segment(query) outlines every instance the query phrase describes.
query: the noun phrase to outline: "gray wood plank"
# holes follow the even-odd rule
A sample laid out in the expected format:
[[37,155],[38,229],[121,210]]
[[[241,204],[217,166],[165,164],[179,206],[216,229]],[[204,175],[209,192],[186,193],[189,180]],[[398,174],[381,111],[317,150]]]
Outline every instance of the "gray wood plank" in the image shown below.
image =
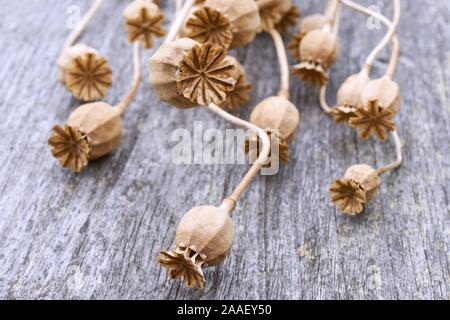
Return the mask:
[[[293,78],[292,99],[302,112],[301,131],[293,145],[291,165],[282,167],[278,176],[257,178],[232,216],[236,227],[236,237],[230,257],[220,266],[206,271],[207,285],[204,291],[190,291],[170,281],[155,260],[158,250],[171,246],[178,221],[189,208],[205,204],[217,205],[246,172],[247,166],[197,165],[174,165],[170,159],[170,134],[177,128],[194,129],[194,121],[202,121],[204,128],[233,128],[229,124],[204,110],[179,111],[159,102],[146,81],[125,117],[125,133],[122,146],[112,155],[95,162],[78,176],[61,170],[50,154],[46,142],[53,124],[62,123],[78,104],[57,81],[56,59],[67,33],[67,8],[75,3],[85,11],[90,1],[25,0],[8,2],[0,11],[0,110],[2,117],[0,124],[0,298],[124,299],[450,299],[449,263],[450,227],[449,183],[450,175],[449,31],[450,6],[448,1],[403,1],[403,17],[399,32],[402,48],[397,79],[403,89],[403,106],[397,121],[404,142],[405,164],[400,170],[384,177],[380,192],[359,218],[351,219],[340,214],[329,202],[326,191],[331,181],[341,175],[349,165],[360,163],[381,165],[393,159],[392,143],[360,142],[355,132],[334,123],[319,109],[316,89]],[[126,41],[121,14],[126,1],[109,0],[81,39],[108,55],[114,72],[114,85],[106,100],[114,104],[128,87],[132,71],[131,48]],[[330,100],[344,78],[354,72],[385,31],[367,29],[366,19],[345,10],[341,29],[341,51],[338,63],[333,67]],[[235,53],[246,68],[254,87],[250,106],[239,111],[240,116],[248,118],[252,106],[278,89],[278,73],[275,51],[268,36],[260,35],[253,43]],[[304,15],[321,11],[325,1],[296,0]],[[389,0],[376,0],[362,4],[376,4],[389,16],[392,10]],[[390,54],[386,50],[377,61],[378,73],[386,66]],[[173,17],[173,1],[164,1],[162,6],[170,21]],[[153,49],[145,52],[145,61],[152,55]]]

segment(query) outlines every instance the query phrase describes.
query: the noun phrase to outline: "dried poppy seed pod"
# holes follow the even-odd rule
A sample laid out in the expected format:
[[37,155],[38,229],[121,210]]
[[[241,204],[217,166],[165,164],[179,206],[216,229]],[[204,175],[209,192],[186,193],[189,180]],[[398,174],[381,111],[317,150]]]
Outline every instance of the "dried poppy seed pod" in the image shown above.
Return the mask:
[[327,72],[333,62],[336,60],[339,50],[338,42],[336,36],[329,32],[324,30],[315,30],[308,33],[303,39],[300,44],[300,64],[294,66],[293,73],[299,76],[303,80],[308,81],[318,86],[326,85],[329,81]]
[[379,175],[375,169],[368,165],[362,164],[358,165],[354,165],[347,170],[343,178],[335,181],[331,186],[329,191],[333,203],[344,213],[348,215],[353,216],[360,214],[364,208],[364,204],[371,200],[375,195],[380,184]]
[[[281,160],[288,163],[289,155],[289,148],[288,144],[292,142],[299,127],[300,115],[296,107],[287,99],[284,97],[274,96],[265,99],[254,108],[250,116],[250,122],[267,131],[268,134],[272,143],[277,143],[279,150],[278,155]],[[246,153],[256,151],[259,155],[260,140],[256,135],[246,140],[245,149]],[[273,157],[271,153],[269,157]]]
[[228,55],[228,58],[235,67],[235,69],[230,73],[232,78],[236,80],[236,84],[233,90],[227,93],[227,97],[225,101],[220,106],[231,110],[235,110],[244,105],[248,103],[250,99],[250,91],[252,90],[252,86],[247,80],[246,72],[244,68],[236,58]]
[[236,79],[232,79],[232,73],[235,68],[235,66],[227,56],[225,49],[217,45],[210,43],[200,44],[190,39],[183,38],[173,42],[163,45],[150,60],[150,82],[153,87],[162,100],[180,108],[189,108],[197,105],[206,106],[212,103],[219,105],[225,101],[227,96],[227,92],[232,91],[236,83]]
[[310,32],[315,30],[322,29],[325,25],[327,21],[326,16],[319,14],[314,14],[316,15],[311,15],[304,18],[301,22],[299,27],[299,31],[294,35],[292,39],[288,45],[288,49],[291,51],[292,56],[300,60],[300,46],[301,42],[306,35]]
[[[251,42],[254,38],[260,24],[260,19],[257,5],[254,0],[207,0],[202,3],[202,7],[198,9],[200,14],[196,16],[195,12],[188,21],[184,29],[186,33],[182,35],[195,39],[200,42],[214,41],[216,39],[216,44],[221,45],[225,48],[236,48],[241,47]],[[206,12],[204,8],[209,8]]]
[[125,9],[123,13],[125,20],[125,25],[128,32],[128,38],[130,42],[139,41],[145,49],[151,48],[153,45],[153,36],[162,37],[165,33],[161,26],[164,20],[164,17],[158,6],[150,0],[133,0]]
[[296,26],[297,22],[297,21],[301,14],[297,7],[291,2],[291,5],[289,9],[285,12],[284,12],[282,17],[280,21],[275,25],[275,29],[281,34],[284,35],[288,33],[290,27]]
[[267,32],[275,28],[277,24],[281,21],[285,14],[291,9],[292,5],[292,0],[256,0],[256,4],[258,5],[261,22],[260,26],[258,31],[263,31]]
[[233,73],[235,66],[226,54],[226,49],[212,43],[206,43],[204,44],[199,44],[190,49],[180,62],[176,76],[177,86],[182,90],[184,97],[202,106],[207,106],[212,103],[219,105],[226,101],[227,93],[234,89],[237,80],[233,78]]
[[250,122],[263,129],[278,129],[281,140],[282,138],[287,144],[292,142],[299,127],[300,119],[300,115],[295,105],[285,98],[277,96],[273,96],[265,99],[258,104],[253,110],[250,116]]
[[367,83],[363,90],[361,94],[361,100],[363,105],[367,106],[370,103],[368,102],[377,100],[380,107],[384,109],[389,109],[394,115],[398,113],[400,109],[401,104],[401,100],[400,89],[397,83],[392,80],[389,77],[385,76],[378,79],[372,80]]
[[205,284],[202,268],[215,266],[220,264],[230,252],[234,236],[234,226],[228,214],[223,210],[219,208],[210,206],[203,206],[201,207],[193,208],[184,215],[177,229],[175,242],[177,248],[173,251],[161,251],[157,258],[158,263],[163,267],[168,269],[170,278],[175,279],[183,278],[185,286],[189,288],[203,288]]
[[94,160],[108,154],[115,149],[120,143],[122,132],[122,123],[121,114],[119,108],[114,107],[102,102],[98,102],[83,105],[76,109],[70,116],[65,127],[55,126],[53,136],[47,141],[52,149],[52,155],[59,159],[60,163],[63,167],[68,168],[77,173],[87,166],[89,161]]
[[182,60],[190,49],[197,45],[197,42],[191,39],[186,38],[182,38],[162,45],[151,58],[149,62],[150,74],[149,82],[161,100],[182,109],[195,107],[197,104],[184,97],[181,89],[177,87],[177,82],[176,78],[179,65]]
[[343,122],[349,123],[350,118],[354,117],[356,109],[361,105],[361,94],[364,88],[369,81],[368,73],[363,71],[357,74],[352,75],[346,79],[339,89],[337,95],[338,105],[332,109],[331,114],[335,119],[338,123]]
[[96,50],[83,44],[77,44],[63,51],[57,62],[59,70],[59,79],[74,96],[78,99],[86,101],[96,100],[105,96],[107,89],[111,87],[112,83],[112,72],[109,66],[107,59]]

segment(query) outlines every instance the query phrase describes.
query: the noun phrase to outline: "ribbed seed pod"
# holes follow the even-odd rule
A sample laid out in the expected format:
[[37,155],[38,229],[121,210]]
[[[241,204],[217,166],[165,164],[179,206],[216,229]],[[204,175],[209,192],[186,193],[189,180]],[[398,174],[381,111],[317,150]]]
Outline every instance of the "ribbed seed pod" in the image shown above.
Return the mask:
[[161,100],[182,109],[195,107],[197,104],[184,97],[181,89],[177,85],[177,74],[180,63],[189,51],[191,49],[198,44],[196,41],[186,38],[182,38],[162,45],[151,58],[149,62],[150,74],[149,82]]
[[315,30],[322,29],[325,24],[326,24],[327,20],[325,16],[320,14],[311,15],[306,17],[302,19],[299,27],[299,31],[294,35],[292,39],[288,45],[288,49],[289,49],[293,57],[300,59],[300,46],[301,42],[306,35],[310,32]]
[[394,115],[398,113],[400,109],[401,104],[401,100],[400,89],[397,83],[392,80],[389,77],[385,76],[378,79],[372,80],[368,82],[362,91],[361,96],[362,104],[366,106],[368,105],[370,101],[374,101],[377,100],[380,107],[384,109],[389,109]]
[[291,9],[292,5],[292,0],[256,0],[256,4],[258,5],[259,9],[259,14],[261,19],[261,23],[259,29],[260,32],[263,31],[267,32],[274,28],[281,20],[287,12]]
[[108,154],[115,149],[120,143],[123,129],[121,115],[119,108],[114,107],[102,102],[97,102],[83,105],[76,109],[70,116],[65,126],[55,126],[53,136],[47,141],[52,149],[52,154],[59,159],[60,163],[63,167],[68,168],[75,172],[80,172],[83,168],[87,166],[89,161],[94,160]]
[[362,139],[367,139],[374,135],[380,140],[384,141],[388,138],[388,133],[395,130],[396,126],[393,120],[394,116],[398,113],[401,103],[400,90],[398,85],[388,77],[386,76],[378,79],[369,81],[361,92],[361,105],[356,110],[354,115],[349,120],[349,127],[360,129],[360,135]]
[[[283,97],[274,96],[266,99],[259,103],[253,110],[250,116],[250,122],[267,131],[272,144],[276,143],[278,147],[278,154],[274,154],[270,153],[269,158],[272,160],[266,165],[270,165],[274,157],[277,157],[287,163],[289,159],[289,148],[288,144],[292,142],[298,129],[300,120],[300,115],[296,107],[287,99]],[[256,158],[260,151],[261,143],[258,136],[255,135],[248,138],[246,141],[244,150],[252,156]]]
[[294,66],[294,70],[293,73],[299,76],[303,80],[309,81],[315,85],[320,86],[327,84],[329,80],[327,73],[328,70],[337,57],[339,50],[338,42],[336,36],[329,32],[322,30],[315,30],[308,33],[301,42],[300,47],[300,64]]
[[59,69],[59,79],[74,96],[78,99],[86,101],[92,101],[104,97],[107,90],[112,86],[112,72],[109,66],[108,60],[96,50],[83,44],[77,44],[63,51],[58,61],[57,65]]
[[364,208],[364,204],[371,200],[375,195],[380,184],[379,176],[376,170],[369,165],[359,164],[351,167],[347,170],[343,178],[335,181],[331,186],[329,191],[333,203],[344,213],[348,215],[353,216],[360,214]]
[[260,20],[257,5],[251,0],[208,0],[202,1],[201,6],[193,10],[180,32],[182,37],[187,37],[202,43],[211,42],[221,46],[226,49],[240,47],[252,41],[260,24]]
[[361,94],[364,88],[369,81],[368,73],[363,71],[357,74],[352,75],[346,79],[340,87],[338,91],[337,96],[338,105],[332,109],[331,114],[339,124],[341,122],[349,123],[350,118],[354,117],[356,109],[361,105]]
[[227,93],[233,90],[237,80],[232,77],[235,66],[232,62],[226,55],[226,51],[221,47],[212,43],[200,44],[190,39],[183,38],[173,42],[163,45],[150,60],[150,82],[153,87],[162,100],[180,108],[188,108],[199,105],[204,106],[208,106],[211,102],[220,105],[227,99]]
[[169,271],[169,278],[176,279],[182,278],[186,287],[191,288],[204,288],[205,282],[202,268],[215,266],[220,264],[230,252],[234,236],[234,226],[228,214],[220,208],[209,206],[203,206],[201,207],[193,208],[184,215],[177,229],[175,243],[176,249],[172,251],[161,251],[157,258],[158,263]]
[[300,115],[295,105],[293,104],[287,99],[283,97],[274,96],[265,99],[258,104],[253,110],[250,116],[250,122],[263,129],[274,129],[279,130],[280,137],[287,143],[291,143],[294,138],[297,131],[298,131],[300,120]]
[[162,28],[162,24],[164,20],[164,15],[156,4],[149,0],[134,0],[124,9],[123,15],[125,19],[125,23],[128,33],[128,38],[130,42],[140,41],[144,48],[151,48],[153,45],[153,36],[162,37],[165,33]]

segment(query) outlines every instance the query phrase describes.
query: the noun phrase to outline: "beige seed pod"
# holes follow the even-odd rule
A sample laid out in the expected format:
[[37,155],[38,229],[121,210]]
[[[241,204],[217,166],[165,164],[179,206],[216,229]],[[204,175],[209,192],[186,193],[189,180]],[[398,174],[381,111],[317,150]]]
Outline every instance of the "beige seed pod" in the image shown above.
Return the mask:
[[96,102],[83,105],[76,109],[70,116],[65,126],[55,126],[53,136],[47,141],[52,149],[53,156],[59,159],[61,166],[68,168],[77,173],[87,166],[89,161],[97,159],[110,153],[120,144],[122,133],[122,123],[121,114],[119,108],[114,107],[102,102]]
[[[198,105],[207,106],[211,103],[219,105],[223,103],[227,97],[227,92],[233,91],[236,81],[232,76],[235,66],[227,56],[225,49],[212,43],[200,44],[192,40],[183,38],[162,46],[150,60],[150,82],[162,100],[170,103],[179,108],[188,108]],[[185,102],[186,98],[190,102]]]
[[301,14],[297,7],[296,6],[292,4],[288,11],[284,13],[280,21],[275,25],[275,29],[281,34],[284,35],[288,33],[289,29],[297,24],[298,18],[299,18]]
[[315,30],[308,33],[303,39],[300,44],[300,64],[294,66],[293,73],[297,75],[302,79],[310,82],[318,86],[326,85],[329,81],[327,72],[330,67],[337,57],[339,50],[338,42],[336,36],[329,32],[324,30]]
[[345,80],[339,89],[337,95],[338,105],[332,109],[331,114],[338,123],[342,122],[349,123],[350,118],[354,117],[356,109],[361,105],[361,94],[364,88],[369,81],[370,80],[367,72],[363,71],[359,73],[352,75]]
[[125,19],[125,23],[128,33],[128,38],[130,42],[139,41],[145,49],[151,48],[153,45],[153,36],[163,37],[165,33],[161,26],[164,20],[164,16],[157,5],[149,0],[134,0],[124,9],[123,15]]
[[292,56],[300,60],[300,44],[303,39],[309,32],[323,28],[327,21],[326,17],[321,14],[316,14],[308,16],[301,20],[298,32],[294,35],[292,39],[288,45],[288,49],[291,51]]
[[280,138],[287,143],[291,143],[294,138],[297,131],[298,131],[300,120],[300,115],[296,106],[284,97],[274,96],[261,101],[253,110],[250,116],[250,122],[263,129],[275,129],[279,130]]
[[400,109],[401,104],[401,100],[400,89],[397,83],[392,80],[387,75],[378,79],[372,80],[367,83],[362,92],[361,95],[362,104],[366,106],[368,105],[370,101],[374,101],[377,100],[380,107],[384,109],[389,109],[394,115],[398,113]]
[[[228,47],[232,49],[241,47],[251,42],[254,38],[260,25],[260,19],[257,5],[254,0],[207,0],[201,5],[220,12],[228,21],[231,27],[232,36],[232,40]],[[191,37],[188,32],[187,36]],[[201,40],[197,39],[195,40],[199,41]]]
[[343,178],[335,181],[331,186],[329,191],[333,203],[344,213],[348,215],[353,216],[360,214],[363,210],[364,204],[371,200],[375,195],[380,185],[380,180],[377,171],[369,165],[359,164],[351,167],[347,170]]
[[63,51],[57,62],[59,70],[59,79],[74,96],[78,99],[88,101],[96,100],[105,96],[107,89],[111,87],[112,83],[112,72],[109,66],[108,60],[96,50],[83,44],[77,44]]
[[220,106],[232,110],[236,110],[240,107],[247,104],[250,99],[250,92],[252,89],[252,85],[247,81],[247,77],[245,69],[235,57],[229,56],[228,58],[235,67],[235,68],[230,74],[233,79],[236,79],[236,84],[233,90],[227,93],[227,97],[225,101]]
[[169,271],[169,277],[173,279],[183,278],[185,286],[189,288],[204,288],[205,282],[202,268],[215,266],[220,264],[230,252],[234,236],[234,226],[228,214],[223,210],[219,208],[210,206],[203,206],[194,208],[187,212],[181,220],[177,229],[175,243],[176,249],[172,251],[161,251],[157,258],[158,263]]
[[258,5],[260,18],[261,18],[261,22],[260,26],[258,30],[260,32],[264,31],[267,32],[276,27],[276,26],[288,12],[292,7],[292,0],[256,0],[256,4]]
[[184,97],[182,90],[177,85],[177,73],[180,63],[190,49],[199,44],[195,41],[188,38],[182,38],[162,45],[151,58],[149,61],[150,75],[149,82],[161,100],[182,109],[195,107],[197,104]]
[[[269,155],[270,159],[277,156],[284,162],[288,162],[289,158],[289,145],[293,140],[299,128],[300,115],[296,107],[287,99],[284,97],[274,96],[265,99],[254,108],[250,116],[250,122],[255,125],[267,131],[272,144],[276,143],[279,149],[277,155],[272,155],[272,153]],[[260,151],[261,143],[258,136],[254,135],[246,139],[244,150],[253,157],[258,155]],[[270,165],[270,161],[267,165]]]

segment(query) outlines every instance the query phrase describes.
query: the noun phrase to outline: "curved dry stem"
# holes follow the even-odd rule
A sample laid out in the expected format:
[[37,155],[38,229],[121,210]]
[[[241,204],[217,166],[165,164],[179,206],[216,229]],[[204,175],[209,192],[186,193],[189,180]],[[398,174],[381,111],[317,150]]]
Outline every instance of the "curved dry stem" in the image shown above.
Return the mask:
[[[341,18],[341,6],[338,0],[338,5],[334,7],[334,3],[333,5],[334,13],[333,19],[332,30],[333,34],[337,36],[339,31],[340,24]],[[332,109],[327,102],[326,93],[328,85],[329,84],[321,86],[319,96],[319,102],[321,107],[325,113],[330,114],[332,110]],[[330,7],[330,2],[329,5]]]
[[101,6],[103,2],[103,0],[96,0],[85,15],[80,22],[70,34],[67,39],[62,50],[62,52],[63,52],[70,47],[74,45],[92,19],[93,19],[96,14]]
[[289,66],[286,49],[282,38],[279,32],[275,29],[271,29],[269,32],[273,40],[277,53],[279,63],[280,71],[280,87],[278,95],[287,99],[289,99],[290,93],[289,94],[290,88],[290,79]]
[[394,76],[396,71],[398,60],[400,53],[400,44],[398,38],[396,34],[395,33],[392,39],[392,51],[389,64],[385,74],[386,77],[393,78]]
[[375,18],[379,20],[389,28],[389,29],[385,36],[377,46],[375,47],[366,60],[366,65],[372,66],[376,58],[379,54],[386,46],[389,42],[395,35],[397,27],[400,21],[401,11],[400,0],[393,0],[394,6],[394,18],[392,22],[387,18],[381,14],[378,13],[364,7],[350,0],[340,0],[342,4],[354,10]]
[[342,7],[340,3],[339,4],[336,8],[336,9],[332,26],[332,32],[336,37],[338,36],[341,19]]
[[190,11],[193,6],[195,2],[195,0],[186,0],[186,1],[177,15],[175,20],[172,24],[169,32],[166,38],[164,43],[168,43],[174,40],[177,36],[182,26],[190,12]]
[[236,117],[230,114],[215,104],[209,104],[208,109],[217,114],[226,120],[239,126],[244,127],[255,132],[262,141],[262,150],[257,159],[250,169],[229,197],[223,201],[221,208],[225,210],[229,214],[233,210],[235,205],[257,174],[266,163],[269,157],[271,147],[270,140],[266,131],[258,127],[251,123]]
[[336,13],[338,9],[340,3],[339,0],[328,0],[328,2],[325,10],[325,14],[324,14],[327,20],[327,23],[328,27],[334,26]]
[[332,109],[327,102],[327,97],[326,99],[327,92],[326,94],[327,88],[328,87],[326,84],[325,86],[321,86],[320,90],[319,99],[320,105],[324,112],[328,114],[330,114],[332,110]]
[[397,169],[401,166],[403,162],[402,147],[402,143],[399,135],[397,131],[398,130],[394,130],[391,134],[395,144],[396,157],[395,161],[389,164],[378,169],[377,170],[378,175],[384,174],[384,173],[393,171],[393,170]]
[[139,42],[135,42],[133,46],[133,53],[134,73],[131,87],[129,91],[122,101],[115,107],[119,108],[121,114],[123,114],[126,109],[134,98],[139,88],[141,80],[141,48]]

